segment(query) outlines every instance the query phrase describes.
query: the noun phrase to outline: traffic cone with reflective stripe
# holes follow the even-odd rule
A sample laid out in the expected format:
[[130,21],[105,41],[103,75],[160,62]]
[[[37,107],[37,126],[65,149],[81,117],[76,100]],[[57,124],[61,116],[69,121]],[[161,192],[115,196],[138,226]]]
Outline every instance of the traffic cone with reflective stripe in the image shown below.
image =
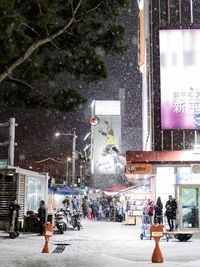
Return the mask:
[[49,253],[49,249],[48,245],[49,237],[47,236],[45,236],[45,244],[42,250],[42,253]]

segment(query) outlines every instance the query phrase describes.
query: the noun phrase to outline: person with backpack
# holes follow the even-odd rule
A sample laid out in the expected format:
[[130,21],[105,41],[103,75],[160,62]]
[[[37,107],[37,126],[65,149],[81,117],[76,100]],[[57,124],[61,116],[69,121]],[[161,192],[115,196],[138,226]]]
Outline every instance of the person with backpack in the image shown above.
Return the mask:
[[147,213],[149,216],[153,216],[154,208],[154,204],[153,200],[149,199],[147,201]]

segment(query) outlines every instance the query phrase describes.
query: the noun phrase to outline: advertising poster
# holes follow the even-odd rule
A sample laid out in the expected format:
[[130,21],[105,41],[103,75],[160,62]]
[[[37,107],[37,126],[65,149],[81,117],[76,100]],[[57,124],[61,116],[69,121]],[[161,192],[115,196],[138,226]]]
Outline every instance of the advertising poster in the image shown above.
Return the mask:
[[95,115],[98,119],[98,124],[92,127],[92,152],[93,150],[92,156],[94,164],[94,172],[92,173],[99,174],[105,174],[109,175],[118,173],[117,172],[119,157],[121,137],[121,126],[120,105],[120,101],[96,101],[95,106]]
[[161,102],[161,129],[196,129],[200,128],[200,29],[186,29],[182,30],[178,29],[179,30],[160,30],[159,34],[160,48],[160,70]]

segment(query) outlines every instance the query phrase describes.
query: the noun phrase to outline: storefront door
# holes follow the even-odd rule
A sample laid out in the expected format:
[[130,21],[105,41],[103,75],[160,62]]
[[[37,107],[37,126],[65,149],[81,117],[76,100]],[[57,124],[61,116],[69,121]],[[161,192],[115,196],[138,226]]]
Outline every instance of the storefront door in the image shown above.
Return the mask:
[[181,207],[182,205],[180,220],[181,218],[181,224],[182,228],[199,228],[199,209],[198,211],[199,203],[199,188],[197,187],[182,187],[181,189],[180,187],[181,199]]

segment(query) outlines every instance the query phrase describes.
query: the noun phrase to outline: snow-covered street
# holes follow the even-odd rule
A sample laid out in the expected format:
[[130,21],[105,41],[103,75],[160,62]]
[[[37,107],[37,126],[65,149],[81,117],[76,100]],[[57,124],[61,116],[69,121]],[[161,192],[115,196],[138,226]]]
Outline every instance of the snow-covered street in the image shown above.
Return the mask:
[[[110,266],[117,267],[151,266],[158,265],[151,262],[151,258],[154,248],[154,240],[145,239],[140,241],[140,225],[134,226],[128,226],[121,223],[111,222],[102,222],[83,220],[83,230],[66,231],[64,235],[56,234],[50,238],[49,247],[49,253],[41,253],[44,243],[44,237],[31,233],[23,233],[17,238],[13,240],[8,238],[8,234],[4,232],[0,232],[0,265],[5,267],[20,266],[35,267],[40,266],[44,267],[55,266],[82,267],[86,266],[97,267],[106,267]],[[170,239],[168,243],[164,238],[160,242],[160,246],[164,259],[163,266],[199,266],[200,262],[200,255],[199,250],[200,244],[200,240],[194,236],[192,239],[186,242],[180,242],[175,239]],[[63,253],[52,253],[58,246],[65,247]]]

